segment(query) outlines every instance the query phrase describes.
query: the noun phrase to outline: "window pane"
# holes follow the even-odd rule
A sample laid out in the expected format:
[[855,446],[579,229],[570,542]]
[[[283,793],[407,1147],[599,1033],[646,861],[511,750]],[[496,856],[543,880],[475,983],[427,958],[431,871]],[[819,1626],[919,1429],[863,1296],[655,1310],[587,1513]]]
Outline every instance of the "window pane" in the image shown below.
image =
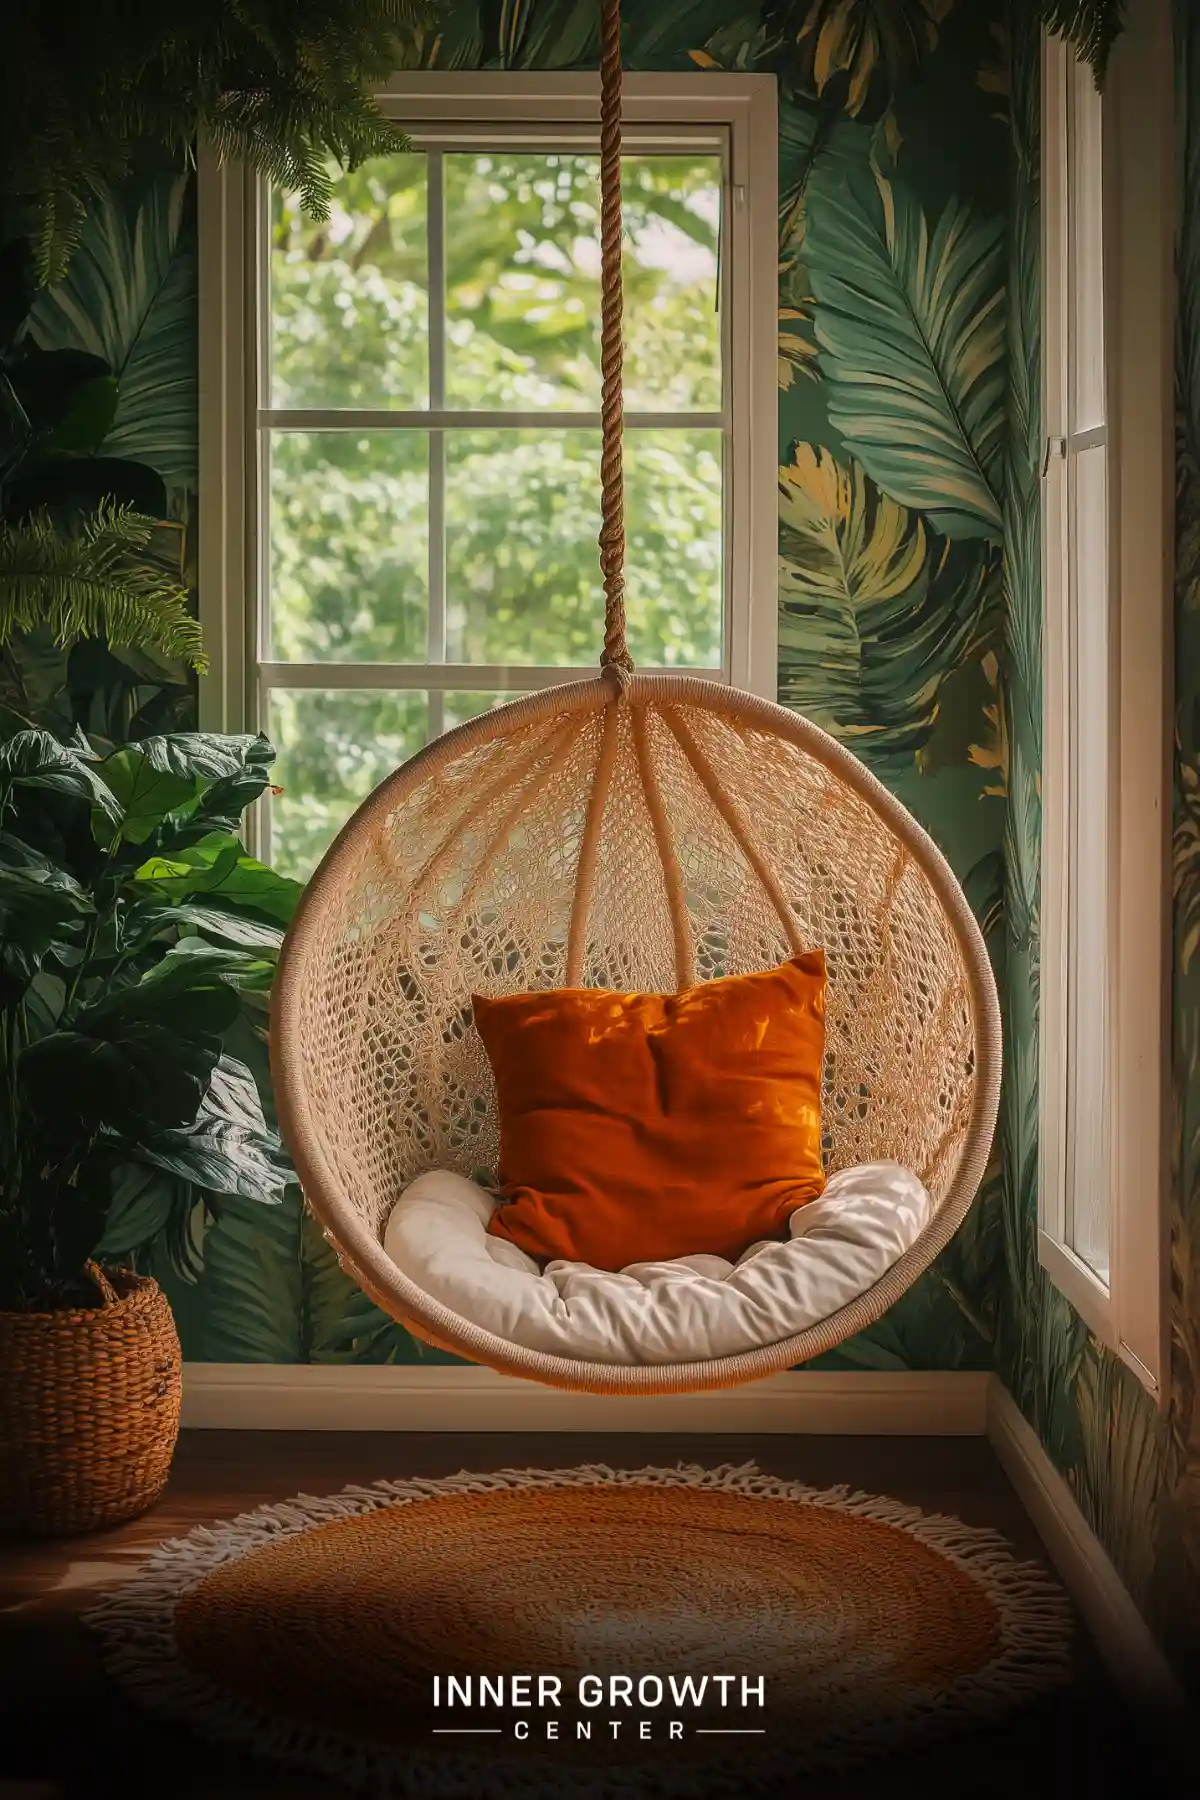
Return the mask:
[[424,407],[428,402],[428,292],[425,156],[416,153],[372,159],[350,174],[331,166],[334,190],[329,221],[318,223],[305,216],[296,195],[272,190],[270,402],[274,407]]
[[471,408],[593,408],[599,405],[598,306],[598,165],[595,156],[526,153],[447,154],[444,166],[446,221],[447,404]]
[[650,667],[718,667],[722,661],[723,613],[722,441],[720,431],[641,431],[628,436],[625,449],[629,646],[635,660]]
[[[599,163],[594,154],[449,154],[445,159],[447,306],[446,392],[448,405],[467,408],[592,409],[599,407]],[[719,407],[721,386],[716,282],[721,163],[716,156],[667,155],[623,158],[627,356],[626,403],[630,408],[665,410]]]
[[325,690],[273,690],[270,695],[268,732],[279,751],[272,778],[284,791],[271,799],[271,854],[274,865],[287,874],[306,880],[340,827],[364,798],[390,773],[425,744],[427,732],[427,695],[421,691]]
[[1074,1159],[1072,1216],[1067,1221],[1068,1243],[1101,1278],[1107,1281],[1110,1183],[1109,1024],[1107,1001],[1111,973],[1109,948],[1110,650],[1107,536],[1106,449],[1101,445],[1074,458],[1071,502],[1073,545],[1072,592],[1073,661],[1072,738],[1074,835],[1070,908],[1073,1009],[1070,1142]]
[[1102,129],[1102,102],[1090,69],[1082,62],[1072,61],[1068,109],[1069,124],[1068,204],[1071,266],[1071,377],[1073,389],[1070,430],[1077,433],[1105,423],[1104,353]]
[[271,435],[269,484],[270,654],[274,659],[317,661],[424,661],[428,652],[428,440],[425,432],[373,431],[276,432]]
[[[603,595],[598,562],[599,432],[495,430],[446,433],[447,655],[449,661],[558,665],[595,663],[602,640]],[[719,431],[630,432],[626,440],[626,499],[629,643],[635,660],[648,666],[699,667],[719,665],[722,639],[722,507],[720,435]]]
[[626,407],[641,410],[718,410],[721,404],[720,322],[717,306],[717,258],[723,169],[719,156],[662,155],[623,158],[623,214],[627,239],[623,263],[626,338],[624,380]]

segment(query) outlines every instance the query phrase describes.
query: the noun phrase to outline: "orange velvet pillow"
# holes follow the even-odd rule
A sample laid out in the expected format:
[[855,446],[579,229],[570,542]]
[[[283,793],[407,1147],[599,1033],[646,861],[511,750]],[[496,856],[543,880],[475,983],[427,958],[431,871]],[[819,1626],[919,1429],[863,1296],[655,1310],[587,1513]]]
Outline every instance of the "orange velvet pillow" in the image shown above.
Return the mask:
[[493,1213],[489,1229],[537,1258],[578,1260],[607,1269],[705,1251],[733,1260],[755,1240],[783,1236],[790,1211],[821,1193],[820,1106],[824,1043],[825,954],[815,949],[762,973],[719,978],[669,996],[572,988],[474,1000],[474,1017],[496,1076],[501,1126],[500,1184],[506,1202]]

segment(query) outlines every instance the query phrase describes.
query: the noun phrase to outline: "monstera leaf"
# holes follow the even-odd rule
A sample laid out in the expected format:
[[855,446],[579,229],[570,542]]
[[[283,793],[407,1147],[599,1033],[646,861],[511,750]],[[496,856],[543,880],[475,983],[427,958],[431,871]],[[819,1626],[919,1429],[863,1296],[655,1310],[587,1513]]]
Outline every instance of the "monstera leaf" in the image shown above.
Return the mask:
[[846,469],[822,448],[800,443],[780,472],[781,568],[781,697],[873,760],[910,760],[932,732],[941,683],[956,669],[976,629],[986,598],[989,554],[983,545],[956,545],[938,537],[917,517],[880,490],[857,462]]
[[30,336],[41,348],[82,350],[101,360],[116,378],[116,412],[100,446],[106,456],[147,464],[174,486],[196,485],[197,366],[195,353],[196,307],[196,250],[188,209],[189,176],[162,173],[145,184],[132,208],[124,196],[104,188],[90,202],[81,240],[64,279],[42,293],[30,317]]
[[831,421],[880,488],[907,507],[924,512],[946,536],[1001,538],[1000,467],[1005,427],[1003,345],[1002,219],[981,217],[962,201],[951,201],[932,228],[910,192],[860,175],[827,182],[818,173],[809,200],[805,251],[815,305],[815,326]]
[[950,11],[954,0],[813,0],[799,9],[802,20],[797,36],[806,83],[821,97],[830,89],[837,93],[846,112],[857,117],[872,100],[885,103],[898,84],[912,74],[923,57],[936,47],[939,25]]

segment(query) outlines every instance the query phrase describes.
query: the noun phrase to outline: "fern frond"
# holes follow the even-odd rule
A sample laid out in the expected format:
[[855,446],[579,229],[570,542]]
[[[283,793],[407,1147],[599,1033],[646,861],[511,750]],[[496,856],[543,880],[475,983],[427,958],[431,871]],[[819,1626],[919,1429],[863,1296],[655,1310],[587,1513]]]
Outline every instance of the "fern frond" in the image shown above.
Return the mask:
[[368,93],[369,83],[406,62],[415,36],[432,23],[434,0],[254,0],[100,0],[73,14],[71,31],[63,31],[61,9],[47,0],[19,0],[15,21],[5,23],[5,55],[0,61],[0,198],[32,216],[42,279],[60,275],[94,189],[119,179],[139,141],[155,143],[186,157],[198,135],[207,134],[220,155],[244,158],[258,172],[297,191],[306,209],[321,218],[329,213],[329,158],[352,168],[368,157],[410,148],[401,128],[384,117]]
[[0,524],[0,647],[16,634],[47,626],[60,646],[82,637],[105,636],[112,645],[156,650],[201,672],[207,668],[199,622],[191,615],[188,591],[144,558],[156,522],[130,508],[104,504],[70,532],[62,531],[44,511],[19,524]]
[[66,180],[54,180],[42,191],[35,205],[35,229],[32,241],[37,277],[42,284],[52,285],[61,280],[71,257],[81,237],[86,215],[83,200],[76,187]]
[[1035,0],[1035,14],[1043,26],[1052,33],[1066,37],[1080,58],[1092,67],[1098,87],[1103,83],[1111,50],[1124,26],[1124,0]]

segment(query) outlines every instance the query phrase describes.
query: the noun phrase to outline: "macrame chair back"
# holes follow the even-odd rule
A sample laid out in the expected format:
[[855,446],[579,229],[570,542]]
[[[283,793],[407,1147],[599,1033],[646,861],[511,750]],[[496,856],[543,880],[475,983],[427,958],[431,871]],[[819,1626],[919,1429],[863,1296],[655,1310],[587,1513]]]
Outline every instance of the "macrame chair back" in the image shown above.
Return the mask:
[[[604,0],[601,76],[604,649],[598,678],[558,687],[478,717],[436,741],[388,778],[352,816],[312,877],[285,942],[273,999],[271,1049],[279,1118],[308,1200],[346,1269],[381,1306],[426,1341],[502,1370],[566,1388],[647,1393],[721,1387],[781,1370],[831,1348],[877,1319],[948,1242],[975,1195],[991,1148],[1000,1084],[1000,1026],[994,978],[978,926],[942,854],[906,811],[852,755],[801,716],[727,686],[685,676],[634,675],[625,640],[621,447],[619,20],[617,0]],[[499,1148],[495,1085],[472,1019],[471,996],[569,985],[657,991],[767,966],[814,945],[825,948],[829,975],[823,1124],[829,1170],[877,1158],[899,1161],[921,1176],[936,1205],[927,1230],[875,1286],[817,1326],[752,1352],[682,1365],[617,1365],[551,1356],[512,1345],[431,1299],[394,1265],[379,1241],[388,1212],[409,1180],[434,1167],[494,1180]]]

